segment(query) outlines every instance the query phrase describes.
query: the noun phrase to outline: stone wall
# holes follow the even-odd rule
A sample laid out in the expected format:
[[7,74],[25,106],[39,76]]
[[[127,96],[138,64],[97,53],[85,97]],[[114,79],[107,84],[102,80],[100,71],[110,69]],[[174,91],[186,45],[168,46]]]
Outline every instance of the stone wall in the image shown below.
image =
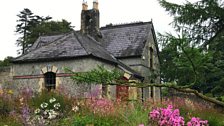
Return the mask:
[[[153,36],[153,29],[151,29],[151,33],[150,31],[146,42],[146,46],[144,47],[142,59],[142,63],[143,65],[141,69],[143,75],[145,75],[145,82],[148,83],[160,83],[160,65],[158,53],[159,51],[157,47],[156,41]],[[145,88],[144,95],[147,99],[147,97],[151,97],[154,101],[160,101],[161,97],[161,88],[155,87],[148,87],[150,88]],[[152,67],[150,64],[150,59],[152,59]],[[152,52],[149,50],[152,49]]]
[[44,83],[44,79],[43,74],[51,69],[50,70],[50,72],[55,72],[56,74],[56,89],[58,88],[62,88],[68,92],[73,96],[81,97],[85,97],[89,92],[91,90],[92,90],[90,85],[84,84],[78,84],[73,81],[70,77],[64,70],[65,67],[70,68],[72,71],[77,72],[84,72],[89,71],[102,65],[107,69],[114,69],[115,67],[116,66],[106,63],[105,63],[96,59],[90,58],[78,58],[80,59],[72,60],[61,61],[49,62],[31,63],[13,64],[12,68],[12,72],[14,84],[16,89],[17,90],[28,87],[33,89],[36,91],[40,91],[45,88]]
[[224,112],[224,107],[217,105],[211,102],[205,100],[197,96],[193,93],[186,93],[180,92],[174,89],[170,89],[169,92],[168,98],[170,98],[173,103],[184,104],[190,108],[194,108],[201,107],[205,108],[212,109],[212,108],[217,110],[221,112]]
[[4,68],[0,68],[0,86],[8,86],[12,84],[12,77],[10,73],[10,67],[2,67]]

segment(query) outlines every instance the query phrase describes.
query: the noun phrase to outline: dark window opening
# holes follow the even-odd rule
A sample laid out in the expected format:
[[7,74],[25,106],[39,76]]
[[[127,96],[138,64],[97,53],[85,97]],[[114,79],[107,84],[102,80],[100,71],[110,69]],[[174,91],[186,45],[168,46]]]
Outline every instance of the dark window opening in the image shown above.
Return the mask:
[[[154,93],[153,95],[154,90],[153,89],[155,88],[151,87],[150,89],[151,89],[150,95],[152,99],[153,97]],[[149,82],[152,84],[155,82],[152,80]]]
[[108,88],[107,85],[103,84],[102,85],[102,95],[104,98],[107,97]]
[[152,99],[153,97],[154,93],[153,95],[154,90],[153,92],[153,87],[151,87],[151,90],[150,95]]
[[153,49],[154,48],[150,47],[150,68],[153,68]]
[[56,74],[52,72],[48,72],[44,74],[45,82],[45,86],[48,91],[52,90],[50,89],[55,89],[56,85]]

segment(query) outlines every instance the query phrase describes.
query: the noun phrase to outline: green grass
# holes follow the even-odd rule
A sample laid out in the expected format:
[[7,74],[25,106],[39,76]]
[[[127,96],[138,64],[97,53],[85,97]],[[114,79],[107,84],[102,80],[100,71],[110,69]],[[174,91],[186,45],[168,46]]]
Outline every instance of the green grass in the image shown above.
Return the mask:
[[2,118],[0,118],[0,126],[23,126],[21,122],[22,121],[16,120],[14,120],[16,119],[9,116]]

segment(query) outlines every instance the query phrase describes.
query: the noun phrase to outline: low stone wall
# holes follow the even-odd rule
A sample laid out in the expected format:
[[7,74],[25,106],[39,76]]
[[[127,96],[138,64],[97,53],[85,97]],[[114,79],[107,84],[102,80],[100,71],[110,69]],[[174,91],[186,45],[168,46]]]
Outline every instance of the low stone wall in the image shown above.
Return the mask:
[[[204,108],[211,109],[215,109],[221,112],[224,112],[224,107],[217,105],[211,102],[205,100],[199,97],[192,93],[185,93],[177,91],[173,89],[171,89],[169,93],[169,94],[168,98],[169,97],[173,103],[184,104],[187,106],[192,107],[194,107],[196,105],[197,107],[201,107],[200,106]],[[183,103],[180,102],[185,102]]]
[[4,68],[0,68],[0,86],[7,86],[12,84],[12,77],[10,73],[10,67],[2,67]]

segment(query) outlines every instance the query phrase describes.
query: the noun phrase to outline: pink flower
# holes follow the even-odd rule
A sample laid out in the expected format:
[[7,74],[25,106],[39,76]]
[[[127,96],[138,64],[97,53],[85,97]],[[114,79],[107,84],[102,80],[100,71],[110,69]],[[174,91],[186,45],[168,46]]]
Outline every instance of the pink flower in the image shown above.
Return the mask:
[[190,120],[187,124],[187,126],[207,126],[208,125],[208,121],[206,120],[201,120],[200,118],[192,117],[191,122]]
[[180,116],[180,114],[179,109],[177,109],[173,110],[173,106],[169,104],[167,108],[153,109],[153,111],[149,114],[151,119],[158,122],[158,125],[163,126],[184,126],[184,118]]
[[140,124],[137,126],[144,126],[144,124]]
[[[177,109],[173,110],[173,106],[172,105],[168,105],[168,107],[166,108],[153,109],[149,114],[150,119],[156,122],[158,122],[158,125],[161,126],[184,126],[184,119],[181,115],[180,117],[180,113],[179,109]],[[202,120],[199,118],[193,117],[187,124],[187,126],[208,126],[208,121],[206,120]]]

